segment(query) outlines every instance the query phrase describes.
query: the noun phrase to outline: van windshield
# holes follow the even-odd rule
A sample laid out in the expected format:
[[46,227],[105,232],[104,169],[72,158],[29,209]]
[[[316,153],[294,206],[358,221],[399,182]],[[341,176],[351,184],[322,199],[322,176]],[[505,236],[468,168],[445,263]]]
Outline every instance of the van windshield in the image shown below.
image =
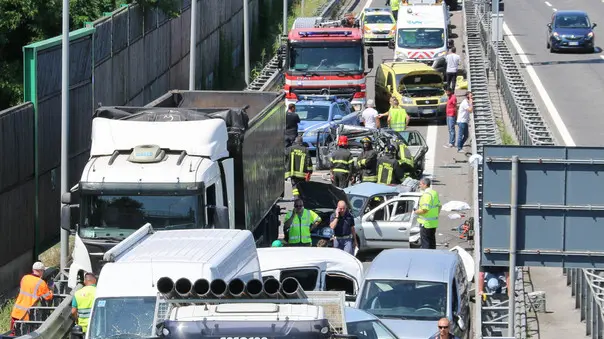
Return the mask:
[[445,43],[444,29],[436,28],[404,28],[398,30],[397,39],[397,43],[398,47],[408,49],[433,49],[443,47]]
[[436,321],[443,317],[446,317],[447,303],[447,284],[440,282],[433,282],[406,280],[369,280],[365,286],[364,290],[360,296],[360,309],[364,310],[380,318],[395,318],[399,319]]
[[156,296],[151,297],[129,297],[107,298],[97,298],[95,302],[89,328],[89,339],[130,338],[148,338],[152,333],[154,316],[156,301]]

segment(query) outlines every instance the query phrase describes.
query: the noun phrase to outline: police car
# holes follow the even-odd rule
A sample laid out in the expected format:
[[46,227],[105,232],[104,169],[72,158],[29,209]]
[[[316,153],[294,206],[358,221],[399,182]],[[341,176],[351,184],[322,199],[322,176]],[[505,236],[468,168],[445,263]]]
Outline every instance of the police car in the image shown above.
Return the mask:
[[385,43],[394,38],[396,29],[396,21],[391,12],[388,8],[367,8],[362,13],[359,21],[363,26],[364,38],[366,42],[381,42]]

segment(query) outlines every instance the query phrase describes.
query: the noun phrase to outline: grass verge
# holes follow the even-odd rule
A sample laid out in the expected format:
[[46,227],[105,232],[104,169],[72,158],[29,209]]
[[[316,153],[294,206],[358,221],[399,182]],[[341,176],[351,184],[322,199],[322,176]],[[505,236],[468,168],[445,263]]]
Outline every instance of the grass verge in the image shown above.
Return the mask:
[[[274,38],[266,43],[260,54],[260,59],[255,62],[250,72],[250,80],[252,81],[261,74],[262,70],[266,64],[275,54],[280,46],[280,36],[283,30],[283,25],[281,21],[279,24],[273,25],[269,31],[270,36]],[[295,0],[289,12],[287,21],[288,31],[292,26],[294,21],[297,17],[304,16],[308,17],[312,16],[316,16],[316,10],[330,1],[331,0]]]
[[[7,298],[0,296],[0,335],[10,330],[10,316],[15,300],[13,296],[7,299]],[[60,242],[39,255],[38,259],[44,263],[46,267],[58,267],[60,264]],[[69,241],[69,256],[72,253],[74,245],[75,237],[70,236]]]
[[512,135],[508,132],[504,123],[500,120],[496,120],[496,123],[501,136],[503,146],[504,145],[517,145],[517,143]]

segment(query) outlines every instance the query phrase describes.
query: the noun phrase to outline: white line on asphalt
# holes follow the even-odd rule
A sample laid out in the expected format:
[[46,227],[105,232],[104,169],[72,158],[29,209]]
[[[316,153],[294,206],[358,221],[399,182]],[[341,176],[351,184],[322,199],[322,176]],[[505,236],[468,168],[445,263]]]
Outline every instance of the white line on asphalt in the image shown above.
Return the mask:
[[[600,55],[600,58],[604,59],[604,55]],[[604,0],[603,1],[604,3]]]
[[435,168],[435,162],[437,142],[437,137],[438,125],[429,125],[427,129],[426,138],[426,143],[429,148],[427,154],[426,152],[425,161],[424,176],[429,177],[433,179],[435,178],[434,172]]
[[545,4],[550,7],[553,5],[547,1],[545,1]]
[[552,8],[554,9],[552,10],[556,12],[558,10],[556,8]]
[[525,69],[533,82],[547,109],[562,138],[565,145],[568,146],[576,146],[576,145],[572,137],[555,106],[533,67],[530,64],[528,59],[520,45],[505,22],[504,21],[503,26],[504,31],[512,45],[518,54],[521,62],[525,64]]

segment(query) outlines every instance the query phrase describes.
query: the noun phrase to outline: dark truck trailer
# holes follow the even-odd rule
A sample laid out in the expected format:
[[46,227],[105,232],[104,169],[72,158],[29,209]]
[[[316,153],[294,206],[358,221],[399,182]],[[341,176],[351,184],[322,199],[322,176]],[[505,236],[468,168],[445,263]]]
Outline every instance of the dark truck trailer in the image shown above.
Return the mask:
[[[278,238],[279,210],[277,203],[284,195],[284,179],[283,151],[285,128],[285,109],[284,94],[275,92],[203,91],[188,91],[174,90],[149,103],[146,107],[181,108],[195,109],[212,108],[245,108],[249,122],[242,138],[235,142],[240,142],[239,151],[230,153],[235,162],[235,184],[236,228],[253,231],[256,240],[261,239],[265,226],[269,231],[269,240]],[[238,132],[229,130],[229,134]],[[263,242],[268,245],[268,239]]]

